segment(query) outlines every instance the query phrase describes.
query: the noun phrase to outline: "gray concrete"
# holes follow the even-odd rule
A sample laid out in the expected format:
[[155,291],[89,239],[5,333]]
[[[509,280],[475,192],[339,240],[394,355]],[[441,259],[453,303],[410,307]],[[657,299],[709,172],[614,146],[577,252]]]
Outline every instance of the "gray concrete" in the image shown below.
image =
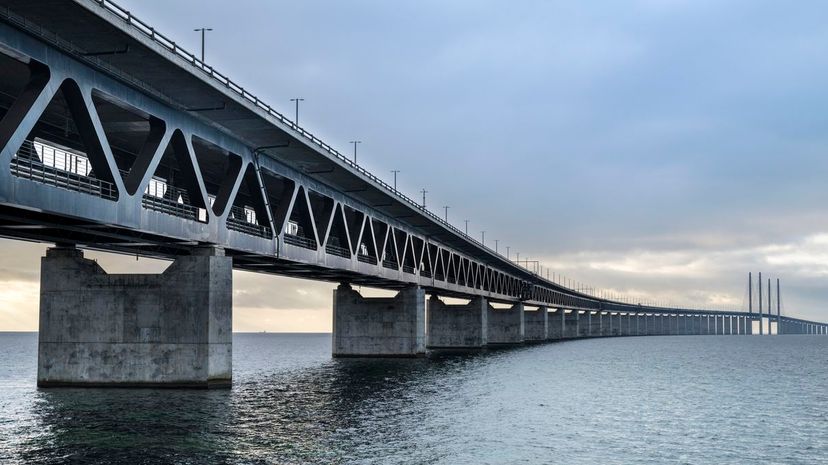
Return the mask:
[[584,338],[589,336],[591,328],[590,311],[586,311],[579,313],[578,332],[578,337]]
[[333,357],[410,357],[423,356],[425,352],[425,293],[422,288],[411,286],[400,291],[394,298],[365,298],[347,284],[342,283],[333,293]]
[[524,341],[531,342],[544,341],[548,339],[548,319],[547,315],[548,311],[548,307],[542,306],[533,311],[526,311],[524,308]]
[[524,307],[522,302],[514,303],[510,308],[504,309],[493,308],[489,303],[487,316],[488,324],[488,345],[503,345],[520,344],[524,342],[525,333],[524,318]]
[[601,323],[602,319],[601,316],[601,312],[594,312],[596,313],[589,312],[589,322],[588,337],[601,337]]
[[432,294],[428,301],[427,309],[428,315],[427,348],[451,348],[464,349],[483,348],[488,342],[487,334],[488,328],[488,305],[485,298],[479,297],[473,299],[466,305],[449,305],[440,300],[437,295]]
[[193,248],[193,255],[179,257],[161,274],[107,274],[95,261],[83,258],[82,251],[72,248],[50,248],[41,262],[41,283],[38,355],[38,387],[83,385],[90,386],[224,387],[230,386],[232,374],[232,259],[224,256],[222,248]]
[[564,314],[564,331],[563,338],[576,338],[578,334],[579,315],[575,309]]
[[565,321],[564,310],[560,309],[553,310],[555,311],[547,313],[549,337],[550,340],[558,340],[563,338]]

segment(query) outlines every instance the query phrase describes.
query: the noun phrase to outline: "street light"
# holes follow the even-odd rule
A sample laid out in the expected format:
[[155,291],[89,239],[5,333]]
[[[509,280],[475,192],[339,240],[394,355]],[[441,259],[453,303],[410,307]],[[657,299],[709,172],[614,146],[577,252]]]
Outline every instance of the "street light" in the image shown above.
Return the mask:
[[498,250],[498,246],[499,240],[497,239],[494,240],[495,244],[495,252],[498,253],[499,253]]
[[299,124],[299,102],[305,100],[302,98],[291,98],[290,101],[295,102],[295,117],[294,122],[297,127]]
[[507,260],[510,259],[510,246],[506,246],[507,256]]
[[448,222],[447,217],[448,209],[451,207],[447,206],[442,207],[444,208],[445,214],[445,221]]
[[394,178],[394,182],[393,186],[395,191],[397,190],[397,174],[401,171],[399,170],[391,170],[391,171],[393,174]]
[[205,57],[205,34],[207,31],[211,31],[214,29],[210,28],[197,28],[193,30],[196,32],[201,32],[201,62],[204,63]]
[[483,230],[485,231],[481,231],[482,239],[482,245],[486,246],[485,245],[485,232],[487,231]]
[[468,226],[469,220],[467,219],[464,220],[465,224],[465,233],[467,237],[468,235]]
[[359,140],[355,140],[348,142],[354,145],[354,152],[353,161],[355,165],[357,162],[357,144],[361,144],[363,142]]
[[426,207],[426,193],[428,192],[425,188],[420,191],[422,194],[422,208],[425,209]]

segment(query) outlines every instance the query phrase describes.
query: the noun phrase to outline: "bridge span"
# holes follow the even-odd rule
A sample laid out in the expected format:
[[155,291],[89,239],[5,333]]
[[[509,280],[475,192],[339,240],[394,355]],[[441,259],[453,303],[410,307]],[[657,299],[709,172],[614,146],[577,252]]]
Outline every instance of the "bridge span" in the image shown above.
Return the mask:
[[[341,283],[334,293],[333,351],[335,356],[418,356],[430,348],[467,349],[537,341],[606,336],[705,334],[750,334],[758,314],[645,306],[603,299],[559,285],[521,266],[469,236],[370,173],[147,24],[109,0],[0,0],[0,236],[57,244],[42,259],[38,383],[43,386],[87,384],[212,386],[228,384],[231,378],[232,268]],[[111,275],[83,256],[82,249],[99,249],[175,260],[162,275]],[[827,324],[771,315],[784,333],[826,334]],[[365,298],[353,289],[359,284],[399,291],[395,298]],[[467,305],[445,303],[446,297],[469,299]]]

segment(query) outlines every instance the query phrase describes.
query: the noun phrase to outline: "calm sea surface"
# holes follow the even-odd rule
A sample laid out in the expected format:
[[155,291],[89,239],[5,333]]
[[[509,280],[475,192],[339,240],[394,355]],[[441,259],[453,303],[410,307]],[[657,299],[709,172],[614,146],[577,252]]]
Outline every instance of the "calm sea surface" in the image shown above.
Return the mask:
[[828,464],[828,337],[810,336],[701,336],[621,338],[563,342],[473,355],[432,357],[419,360],[331,360],[330,335],[242,334],[234,335],[234,382],[232,390],[36,389],[36,334],[0,333],[0,464],[78,463],[269,464],[315,463],[402,464],[440,463],[447,464]]

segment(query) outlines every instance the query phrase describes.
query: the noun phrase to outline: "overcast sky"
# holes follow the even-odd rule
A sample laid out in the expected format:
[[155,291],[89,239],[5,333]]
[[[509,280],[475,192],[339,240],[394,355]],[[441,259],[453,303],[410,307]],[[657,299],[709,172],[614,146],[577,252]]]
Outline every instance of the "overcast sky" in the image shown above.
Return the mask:
[[[343,152],[354,137],[361,140],[359,161],[371,171],[390,180],[392,168],[401,170],[398,185],[414,199],[426,187],[429,207],[440,212],[449,204],[449,219],[461,228],[468,218],[472,235],[486,229],[486,238],[575,279],[595,286],[685,304],[744,305],[747,273],[760,271],[783,282],[783,314],[828,320],[828,218],[826,214],[828,150],[828,4],[821,2],[662,0],[584,2],[540,1],[270,1],[120,0],[133,13],[193,52],[200,48],[196,27],[213,27],[207,38],[206,60],[263,99],[292,116],[291,97],[302,97],[301,124]],[[330,331],[331,284],[235,273],[235,331]],[[0,241],[0,329],[37,329],[38,257],[44,246]],[[112,272],[134,268],[134,259],[98,256]],[[146,271],[164,267],[141,259]]]

